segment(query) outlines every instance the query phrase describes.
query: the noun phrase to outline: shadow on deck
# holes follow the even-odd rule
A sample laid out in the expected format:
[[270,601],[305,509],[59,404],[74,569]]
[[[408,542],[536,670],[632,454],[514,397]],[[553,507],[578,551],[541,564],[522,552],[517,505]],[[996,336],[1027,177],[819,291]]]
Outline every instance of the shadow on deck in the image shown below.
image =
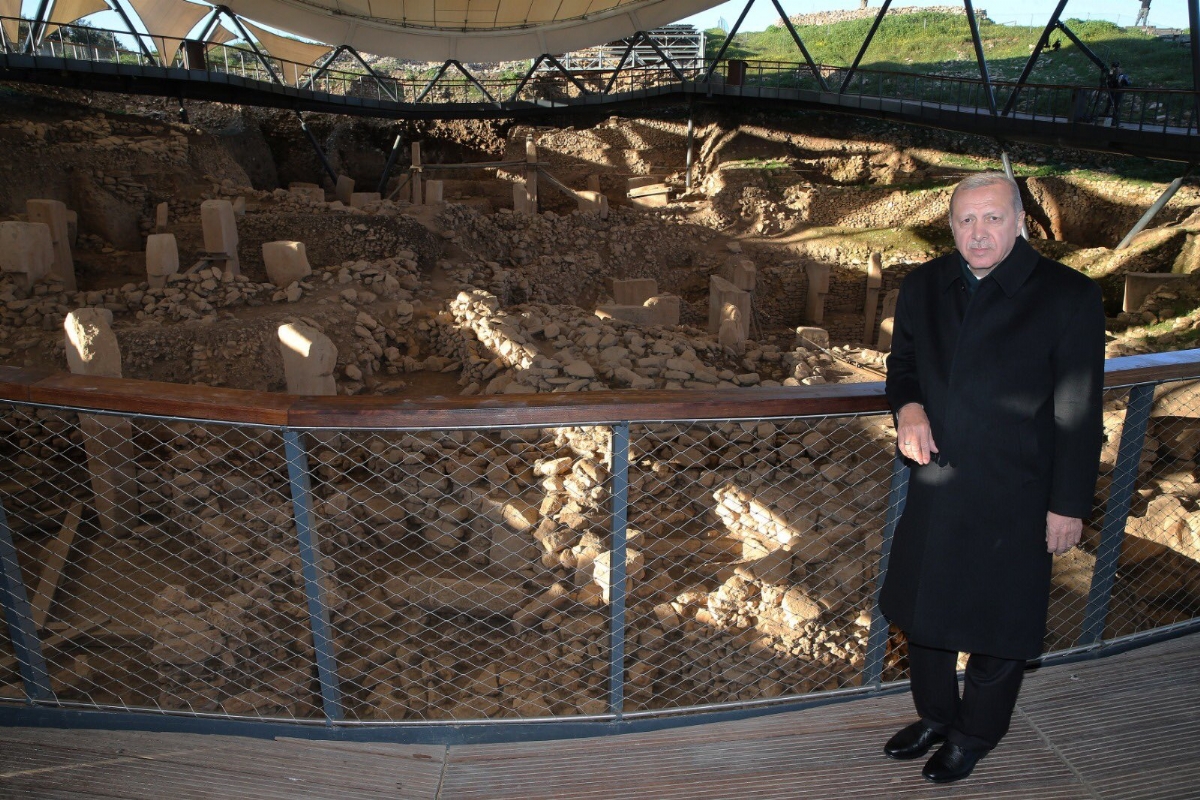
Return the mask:
[[0,728],[0,797],[111,798],[239,798],[270,799],[461,798],[617,798],[626,799],[807,798],[1200,798],[1200,633],[1100,659],[1044,668],[1028,673],[1009,736],[966,782],[947,787],[928,784],[920,776],[921,762],[890,762],[881,755],[882,742],[914,716],[906,693],[741,720],[606,737],[535,742],[443,746],[256,739],[204,735],[23,728]]

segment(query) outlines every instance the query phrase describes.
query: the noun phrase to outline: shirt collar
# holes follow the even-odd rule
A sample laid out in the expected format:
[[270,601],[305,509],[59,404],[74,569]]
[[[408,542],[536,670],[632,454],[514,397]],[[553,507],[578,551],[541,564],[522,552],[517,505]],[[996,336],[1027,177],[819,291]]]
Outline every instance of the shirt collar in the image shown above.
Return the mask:
[[[1031,275],[1041,255],[1022,237],[1018,236],[1009,255],[991,271],[988,277],[994,278],[1006,295],[1012,297]],[[956,281],[962,279],[961,264],[963,260],[961,255],[955,250],[954,257],[947,259],[942,274],[943,285],[948,288]]]

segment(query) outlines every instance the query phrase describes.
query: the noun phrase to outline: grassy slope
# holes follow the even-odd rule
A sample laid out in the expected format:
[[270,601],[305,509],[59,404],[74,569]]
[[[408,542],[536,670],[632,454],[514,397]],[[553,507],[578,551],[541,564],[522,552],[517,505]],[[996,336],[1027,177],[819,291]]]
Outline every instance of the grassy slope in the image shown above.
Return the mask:
[[[975,77],[979,75],[967,20],[963,15],[928,12],[884,18],[862,62],[863,68]],[[1186,47],[1161,41],[1134,28],[1121,28],[1109,22],[1068,20],[1066,24],[1102,60],[1119,60],[1137,87],[1191,88],[1190,61]],[[1042,28],[1002,25],[985,20],[979,28],[991,77],[995,80],[1015,80],[1023,68]],[[796,30],[817,63],[839,66],[851,65],[873,20],[863,19],[832,24],[800,27]],[[1066,36],[1055,32],[1050,40],[1061,39],[1062,47],[1056,53],[1046,49],[1030,77],[1031,83],[1093,85],[1100,81],[1100,71]],[[775,25],[762,32],[738,33],[726,53],[726,58],[796,62],[803,60],[786,28]],[[718,28],[707,31],[709,56],[715,55],[726,37]]]

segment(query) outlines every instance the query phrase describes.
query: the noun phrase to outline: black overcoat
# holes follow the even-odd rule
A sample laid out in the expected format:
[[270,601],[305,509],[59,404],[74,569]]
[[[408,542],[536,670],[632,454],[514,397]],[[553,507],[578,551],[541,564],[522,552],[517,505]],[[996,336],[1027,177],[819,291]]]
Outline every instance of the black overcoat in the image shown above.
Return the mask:
[[1101,444],[1104,317],[1099,286],[1083,274],[1041,256],[1019,237],[1009,255],[969,294],[957,251],[924,264],[905,277],[898,296],[886,388],[893,411],[910,402],[923,403],[939,453],[925,466],[911,462],[906,506],[896,529],[880,601],[883,613],[913,640],[926,646],[1017,659],[1033,659],[1041,653],[1048,601],[1052,556],[1046,551],[1046,511],[1084,518],[1091,510]]

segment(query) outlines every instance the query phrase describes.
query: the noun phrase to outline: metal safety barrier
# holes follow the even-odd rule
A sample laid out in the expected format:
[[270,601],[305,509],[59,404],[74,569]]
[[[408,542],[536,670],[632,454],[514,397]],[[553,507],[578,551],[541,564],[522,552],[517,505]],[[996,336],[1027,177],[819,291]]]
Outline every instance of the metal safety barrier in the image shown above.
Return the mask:
[[[891,689],[905,679],[904,649],[874,604],[907,480],[879,384],[702,392],[602,392],[396,403],[382,397],[316,398],[47,374],[0,367],[0,587],[8,634],[0,638],[0,721],[70,724],[151,726],[182,718],[216,733],[239,721],[388,735],[487,729],[503,738],[532,723],[607,726],[736,710],[746,712]],[[1045,646],[1048,659],[1099,651],[1200,623],[1200,383],[1200,350],[1109,361],[1105,402],[1105,442],[1095,511],[1081,547],[1057,559]]]

